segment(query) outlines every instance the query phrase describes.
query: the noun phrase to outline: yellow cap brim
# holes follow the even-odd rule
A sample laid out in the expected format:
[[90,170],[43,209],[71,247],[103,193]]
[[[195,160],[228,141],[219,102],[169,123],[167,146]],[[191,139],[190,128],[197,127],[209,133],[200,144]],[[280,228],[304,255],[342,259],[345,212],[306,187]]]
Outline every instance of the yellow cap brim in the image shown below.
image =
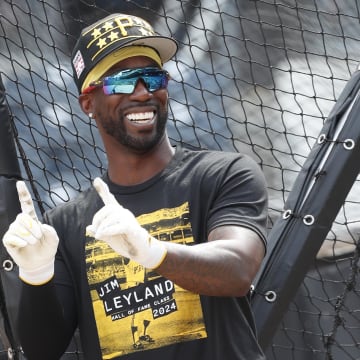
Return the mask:
[[149,58],[155,61],[161,69],[163,64],[159,55],[156,50],[150,47],[136,45],[132,45],[121,48],[105,57],[89,72],[84,81],[81,88],[81,92],[88,87],[91,82],[97,81],[110,69],[116,64],[125,59],[137,56],[144,56]]

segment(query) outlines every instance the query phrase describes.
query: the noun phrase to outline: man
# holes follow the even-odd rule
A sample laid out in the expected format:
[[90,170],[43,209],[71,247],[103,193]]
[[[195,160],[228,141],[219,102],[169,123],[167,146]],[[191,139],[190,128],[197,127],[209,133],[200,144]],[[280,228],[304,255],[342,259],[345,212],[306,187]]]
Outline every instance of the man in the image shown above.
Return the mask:
[[156,35],[148,23],[134,16],[113,14],[84,29],[75,47],[72,59],[75,80],[80,93],[79,102],[83,111],[96,121],[108,158],[108,171],[76,199],[57,207],[45,214],[44,225],[37,219],[30,195],[22,181],[17,184],[22,211],[4,236],[3,241],[9,253],[19,266],[19,275],[23,283],[18,322],[22,346],[29,360],[58,359],[64,352],[75,330],[79,328],[85,360],[116,359],[258,360],[265,359],[257,343],[253,320],[247,296],[253,279],[264,256],[266,243],[267,197],[264,178],[258,166],[248,157],[235,153],[196,151],[171,146],[166,131],[169,76],[162,65],[176,53],[177,45],[173,39]]

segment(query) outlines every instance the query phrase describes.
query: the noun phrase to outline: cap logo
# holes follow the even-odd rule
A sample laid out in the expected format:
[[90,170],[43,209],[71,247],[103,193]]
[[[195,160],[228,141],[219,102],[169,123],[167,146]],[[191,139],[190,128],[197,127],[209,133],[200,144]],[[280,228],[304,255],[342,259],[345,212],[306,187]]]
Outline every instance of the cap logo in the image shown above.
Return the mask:
[[83,58],[81,53],[80,50],[78,50],[75,55],[73,59],[73,64],[76,74],[76,75],[78,79],[85,68],[85,66]]
[[86,32],[83,36],[91,35],[89,41],[86,46],[90,51],[93,54],[91,59],[92,61],[108,47],[118,41],[128,38],[150,36],[155,35],[155,34],[151,26],[145,21],[136,17],[123,15],[125,16],[118,16],[111,19],[109,18],[105,21],[97,24]]

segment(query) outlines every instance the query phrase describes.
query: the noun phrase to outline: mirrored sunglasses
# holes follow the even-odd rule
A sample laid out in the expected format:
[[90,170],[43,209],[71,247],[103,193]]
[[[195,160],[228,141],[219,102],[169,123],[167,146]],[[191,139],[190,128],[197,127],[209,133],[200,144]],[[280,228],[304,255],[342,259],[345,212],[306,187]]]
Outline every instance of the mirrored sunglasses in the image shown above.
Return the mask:
[[115,94],[132,94],[139,79],[142,79],[150,93],[167,87],[170,76],[167,71],[154,67],[146,67],[144,68],[126,69],[109,76],[103,78],[103,79],[90,83],[88,87],[82,91],[85,93],[89,93],[98,87],[102,87],[104,94],[108,95]]

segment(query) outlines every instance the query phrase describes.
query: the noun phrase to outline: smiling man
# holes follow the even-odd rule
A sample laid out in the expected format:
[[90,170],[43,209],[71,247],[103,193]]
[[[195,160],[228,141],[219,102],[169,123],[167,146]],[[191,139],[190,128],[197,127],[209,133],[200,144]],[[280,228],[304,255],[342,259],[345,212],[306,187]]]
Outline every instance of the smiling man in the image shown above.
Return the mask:
[[191,151],[180,146],[172,147],[166,132],[168,112],[168,84],[170,77],[162,65],[176,54],[177,46],[173,39],[155,34],[151,26],[139,17],[121,14],[113,14],[84,29],[74,49],[72,61],[81,109],[96,122],[107,154],[109,169],[78,197],[47,212],[42,222],[37,218],[30,194],[22,181],[17,184],[22,210],[3,238],[4,245],[18,265],[23,286],[19,311],[18,328],[25,355],[30,360],[58,360],[66,349],[75,331],[79,327],[84,358],[88,360],[110,359],[205,360],[263,360],[264,356],[258,344],[248,297],[250,287],[266,251],[267,195],[263,174],[255,162],[243,154],[211,151]]

